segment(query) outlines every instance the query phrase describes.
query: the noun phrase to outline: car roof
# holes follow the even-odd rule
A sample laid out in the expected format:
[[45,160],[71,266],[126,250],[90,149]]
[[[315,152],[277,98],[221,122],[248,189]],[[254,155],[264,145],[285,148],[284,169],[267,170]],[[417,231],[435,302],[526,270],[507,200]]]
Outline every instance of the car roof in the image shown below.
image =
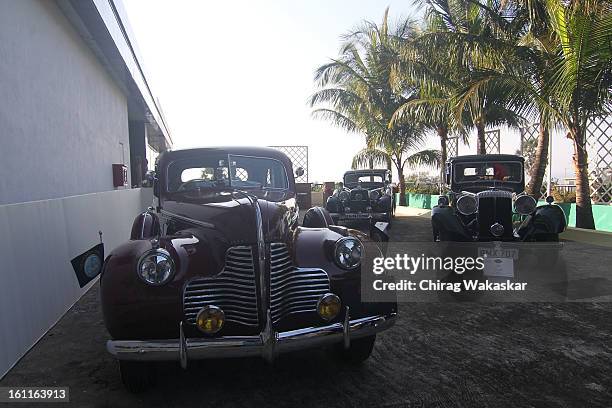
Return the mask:
[[357,170],[350,170],[345,172],[344,175],[354,174],[363,175],[378,174],[385,173],[389,171],[388,169],[361,169]]
[[449,163],[468,162],[476,162],[499,161],[517,161],[524,162],[524,158],[522,156],[506,154],[485,154],[483,155],[466,155],[453,157],[448,160]]
[[162,167],[170,162],[178,159],[195,157],[201,154],[209,153],[230,154],[247,156],[264,157],[272,158],[283,162],[287,167],[292,168],[292,163],[288,156],[278,149],[267,147],[235,146],[221,146],[217,147],[212,147],[185,149],[179,150],[167,151],[160,154],[158,158],[158,162]]

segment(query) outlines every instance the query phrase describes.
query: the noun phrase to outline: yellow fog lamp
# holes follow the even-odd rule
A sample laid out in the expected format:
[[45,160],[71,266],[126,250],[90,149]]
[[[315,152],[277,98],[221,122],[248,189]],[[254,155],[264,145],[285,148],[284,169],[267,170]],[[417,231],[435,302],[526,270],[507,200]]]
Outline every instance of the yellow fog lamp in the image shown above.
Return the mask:
[[341,307],[341,303],[340,299],[337,295],[330,293],[322,295],[317,304],[317,311],[319,315],[323,320],[328,321],[332,320],[339,314]]
[[214,334],[218,332],[223,327],[225,319],[224,312],[218,307],[212,305],[203,307],[198,313],[196,320],[196,324],[199,330],[207,334]]

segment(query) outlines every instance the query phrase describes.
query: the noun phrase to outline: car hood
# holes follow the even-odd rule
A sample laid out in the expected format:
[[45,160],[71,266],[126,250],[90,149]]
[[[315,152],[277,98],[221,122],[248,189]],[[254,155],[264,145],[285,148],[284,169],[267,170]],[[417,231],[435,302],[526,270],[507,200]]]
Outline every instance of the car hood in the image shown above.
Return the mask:
[[[163,200],[162,215],[169,220],[176,223],[185,229],[199,229],[200,233],[226,242],[230,245],[253,244],[257,243],[257,234],[256,211],[252,202],[246,197],[237,197],[237,195],[220,194],[206,200],[193,199]],[[289,193],[276,193],[272,197],[256,199],[261,212],[263,230],[265,242],[288,242],[290,231],[290,226],[296,222],[295,215],[290,209],[294,204],[295,197]]]

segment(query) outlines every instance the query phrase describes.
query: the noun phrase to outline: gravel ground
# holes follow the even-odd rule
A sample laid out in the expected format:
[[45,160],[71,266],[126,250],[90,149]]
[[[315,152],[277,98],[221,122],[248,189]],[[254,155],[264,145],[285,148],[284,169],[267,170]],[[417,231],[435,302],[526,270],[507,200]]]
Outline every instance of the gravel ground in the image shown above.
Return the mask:
[[[66,315],[0,382],[0,386],[70,386],[71,407],[163,407],[206,406],[225,407],[262,406],[396,407],[612,407],[612,303],[543,304],[525,303],[488,304],[408,303],[400,305],[401,317],[396,326],[380,335],[371,358],[359,368],[345,366],[332,359],[322,350],[282,356],[272,367],[257,359],[202,361],[183,372],[175,363],[159,366],[159,387],[139,396],[127,393],[120,383],[117,364],[105,351],[106,334],[98,304],[98,289],[96,285]],[[430,235],[428,218],[407,216],[398,218],[392,232],[392,240],[428,240]]]

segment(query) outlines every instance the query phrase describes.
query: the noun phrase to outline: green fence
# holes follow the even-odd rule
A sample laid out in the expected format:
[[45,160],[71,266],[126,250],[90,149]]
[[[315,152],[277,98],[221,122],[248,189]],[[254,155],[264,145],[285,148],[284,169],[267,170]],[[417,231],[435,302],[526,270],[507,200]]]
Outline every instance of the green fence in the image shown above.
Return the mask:
[[[595,221],[596,229],[602,231],[612,231],[612,205],[603,205],[593,204],[593,213]],[[417,208],[426,209],[430,209],[437,204],[439,195],[420,194],[412,193],[406,193],[407,206]],[[562,203],[558,205],[564,210],[569,227],[575,227],[576,207],[575,203]],[[399,194],[396,194],[396,202],[399,206]],[[539,202],[540,205],[545,204],[544,200]]]

